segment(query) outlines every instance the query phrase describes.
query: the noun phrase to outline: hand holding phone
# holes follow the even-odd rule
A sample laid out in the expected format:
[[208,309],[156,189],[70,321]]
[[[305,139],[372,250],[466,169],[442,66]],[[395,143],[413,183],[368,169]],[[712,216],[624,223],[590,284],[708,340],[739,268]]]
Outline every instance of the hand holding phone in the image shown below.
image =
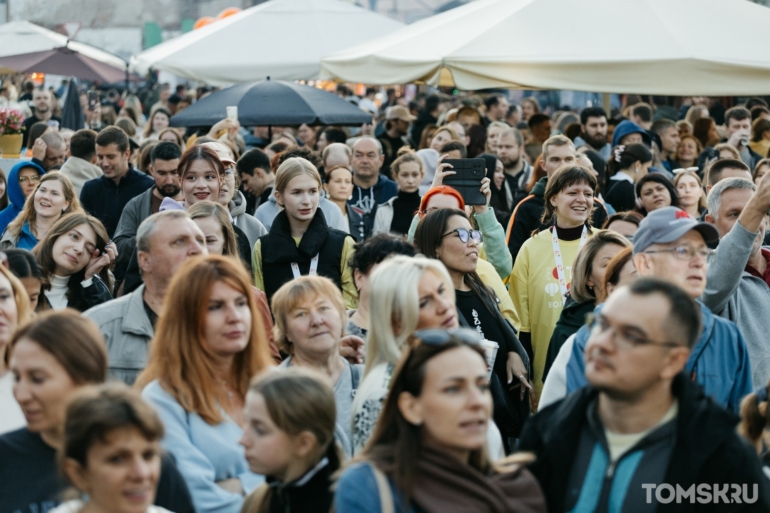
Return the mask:
[[482,190],[482,181],[486,176],[486,164],[484,159],[478,158],[467,158],[465,159],[447,159],[442,162],[445,164],[449,164],[454,172],[453,176],[446,176],[443,180],[444,185],[450,186],[458,191],[461,195],[466,205],[487,205],[487,196]]
[[227,107],[226,108],[226,118],[236,123],[238,122],[238,107],[236,106],[229,106]]

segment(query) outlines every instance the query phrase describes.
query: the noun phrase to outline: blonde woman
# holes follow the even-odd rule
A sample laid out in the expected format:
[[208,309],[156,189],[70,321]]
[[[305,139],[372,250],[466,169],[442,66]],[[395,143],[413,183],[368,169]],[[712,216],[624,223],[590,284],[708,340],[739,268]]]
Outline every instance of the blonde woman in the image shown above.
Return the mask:
[[356,308],[358,299],[352,272],[348,262],[354,251],[355,240],[348,234],[328,226],[323,212],[319,209],[320,193],[322,186],[321,177],[314,165],[304,158],[289,158],[280,165],[276,173],[274,194],[278,204],[283,210],[275,217],[268,234],[259,238],[253,250],[252,267],[255,286],[266,293],[269,301],[282,285],[302,275],[318,275],[330,278],[343,293],[346,307],[350,309]]
[[370,277],[369,311],[378,313],[370,316],[366,345],[366,364],[363,379],[353,405],[353,445],[354,455],[361,452],[371,436],[380,414],[396,364],[406,347],[408,339],[415,330],[434,328],[455,328],[459,326],[455,302],[455,293],[450,276],[441,262],[423,257],[396,256],[380,264]]
[[35,190],[27,199],[22,211],[8,226],[0,239],[0,250],[15,248],[32,250],[51,228],[63,215],[82,210],[72,183],[68,177],[58,172],[50,172],[42,177]]
[[696,172],[692,171],[683,171],[676,174],[674,181],[674,186],[676,189],[679,200],[679,207],[695,218],[699,218],[706,208],[706,196],[700,179]]

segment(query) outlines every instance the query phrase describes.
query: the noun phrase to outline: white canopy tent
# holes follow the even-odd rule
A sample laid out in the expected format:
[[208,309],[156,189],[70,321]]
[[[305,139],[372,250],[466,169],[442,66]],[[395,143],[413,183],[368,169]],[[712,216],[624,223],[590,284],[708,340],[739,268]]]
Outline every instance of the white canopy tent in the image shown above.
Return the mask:
[[770,55],[765,46],[765,37],[770,26],[770,9],[742,0],[478,0],[408,26],[399,31],[323,59],[321,77],[351,82],[390,84],[417,82],[471,89],[498,87],[534,89],[552,89],[670,95],[754,95],[770,93]]
[[271,0],[165,42],[149,49],[132,58],[132,68],[143,74],[151,68],[168,71],[177,75],[216,85],[257,81],[269,77],[275,80],[306,80],[318,78],[321,58],[360,42],[379,37],[403,27],[403,23],[339,0]]
[[[41,51],[47,51],[67,45],[68,37],[26,21],[13,21],[0,25],[0,57],[24,54]],[[87,44],[70,40],[68,45],[70,49],[101,62],[112,66],[120,70],[125,70],[127,62],[115,55]]]

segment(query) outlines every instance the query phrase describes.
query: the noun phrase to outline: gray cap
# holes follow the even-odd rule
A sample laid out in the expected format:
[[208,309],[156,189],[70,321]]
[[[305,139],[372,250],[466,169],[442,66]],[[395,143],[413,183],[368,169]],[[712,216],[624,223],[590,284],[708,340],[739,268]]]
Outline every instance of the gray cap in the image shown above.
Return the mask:
[[699,221],[691,216],[686,212],[676,207],[665,207],[649,213],[640,223],[638,231],[634,234],[633,255],[642,252],[653,244],[662,244],[674,242],[691,230],[697,230],[703,237],[707,244],[716,242],[720,239],[717,229],[709,223]]

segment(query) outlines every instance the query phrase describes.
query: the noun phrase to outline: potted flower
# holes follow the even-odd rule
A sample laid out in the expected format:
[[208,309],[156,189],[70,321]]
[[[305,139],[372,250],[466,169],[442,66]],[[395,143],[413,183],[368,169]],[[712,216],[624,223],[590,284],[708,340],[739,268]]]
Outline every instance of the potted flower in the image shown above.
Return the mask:
[[22,131],[24,130],[24,117],[20,111],[8,108],[0,109],[0,151],[2,151],[2,157],[7,158],[20,158],[20,153],[23,141]]

